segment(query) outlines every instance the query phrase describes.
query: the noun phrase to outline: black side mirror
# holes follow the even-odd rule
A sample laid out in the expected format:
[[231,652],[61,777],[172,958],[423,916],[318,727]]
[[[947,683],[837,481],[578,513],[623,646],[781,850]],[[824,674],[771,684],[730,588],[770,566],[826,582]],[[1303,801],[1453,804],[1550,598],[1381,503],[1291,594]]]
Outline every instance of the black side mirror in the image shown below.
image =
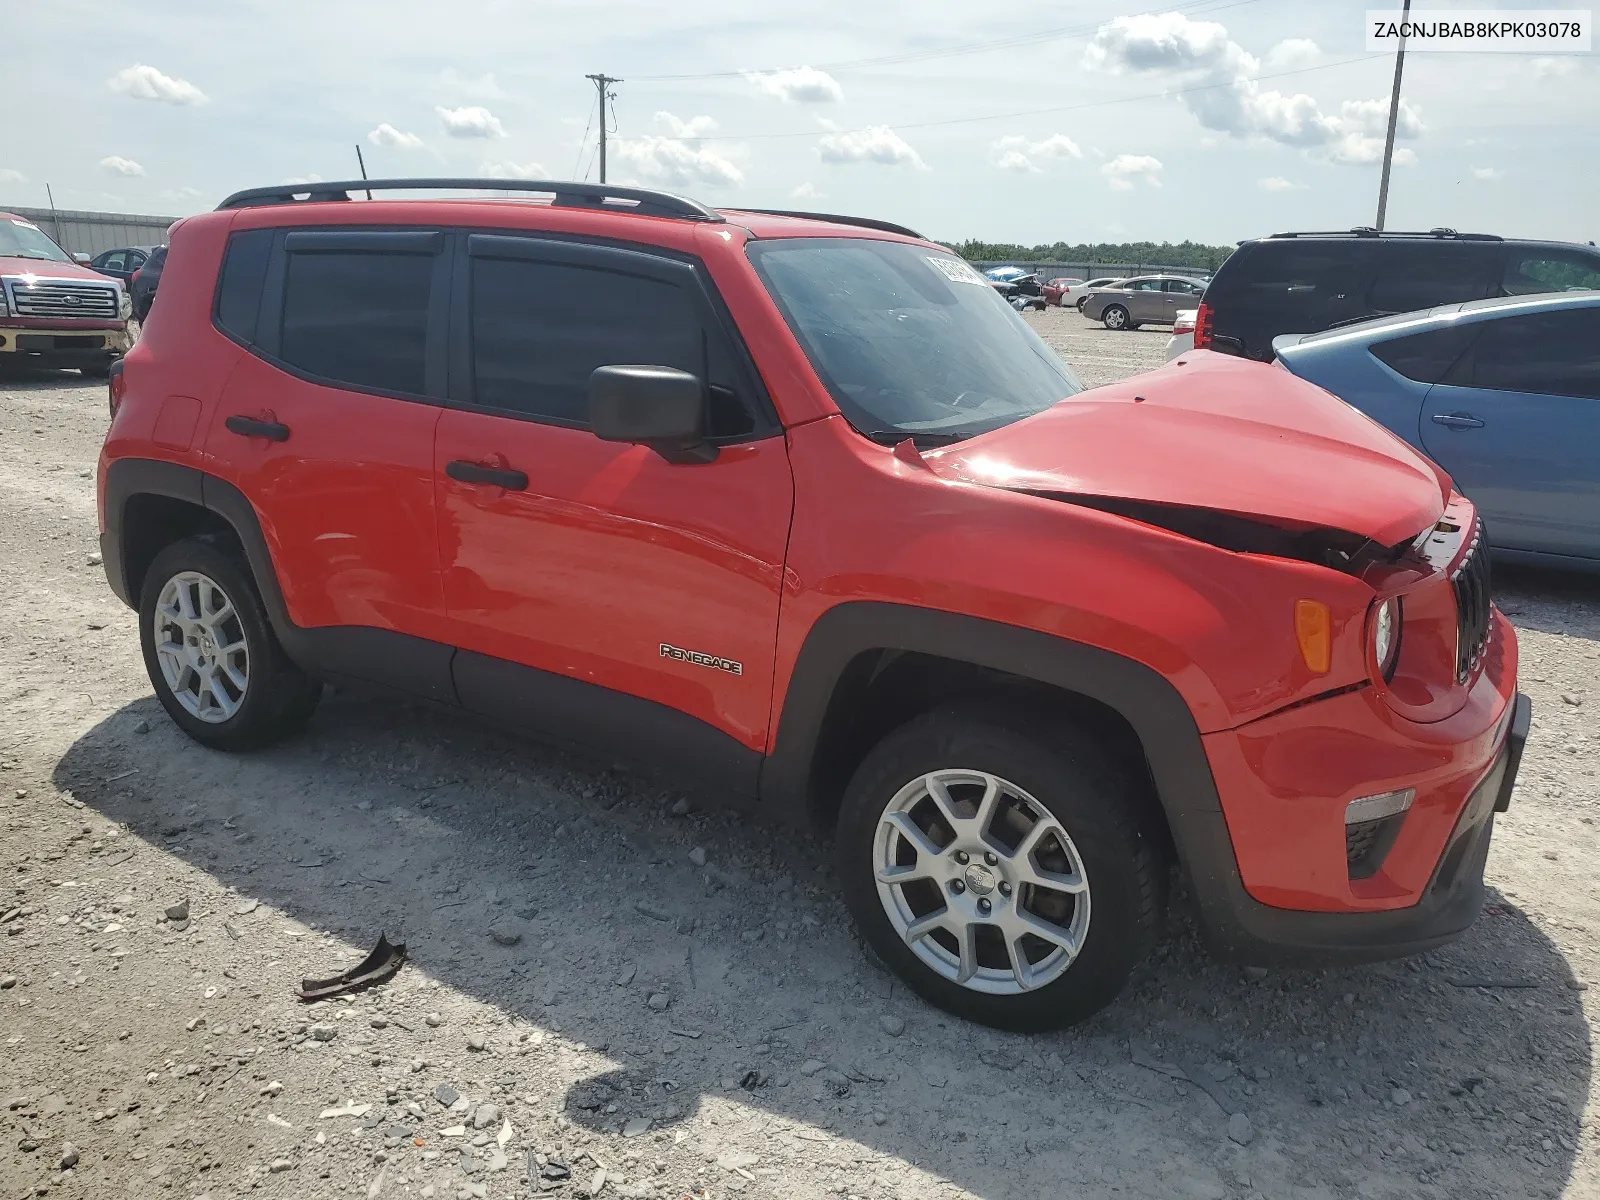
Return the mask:
[[594,369],[588,383],[588,407],[591,430],[602,440],[647,445],[672,463],[705,463],[717,458],[717,448],[705,441],[706,391],[704,382],[695,375],[669,367],[650,365],[613,365]]

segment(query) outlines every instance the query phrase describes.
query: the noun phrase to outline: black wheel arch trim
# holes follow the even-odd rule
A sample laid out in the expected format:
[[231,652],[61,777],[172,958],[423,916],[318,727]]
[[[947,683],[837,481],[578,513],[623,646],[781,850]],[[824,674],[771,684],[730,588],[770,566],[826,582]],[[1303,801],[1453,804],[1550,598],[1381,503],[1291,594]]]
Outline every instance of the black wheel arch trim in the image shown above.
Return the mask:
[[1483,890],[1481,853],[1446,894],[1433,894],[1413,908],[1372,913],[1332,913],[1279,909],[1257,901],[1245,890],[1201,735],[1186,702],[1168,680],[1152,668],[1112,652],[1034,630],[937,610],[880,602],[843,602],[821,615],[806,636],[785,696],[772,755],[762,764],[762,805],[791,820],[812,810],[812,770],[835,684],[859,655],[878,650],[912,651],[990,668],[1089,697],[1123,716],[1139,738],[1210,948],[1219,958],[1254,964],[1312,964],[1353,963],[1397,957],[1445,943],[1464,932],[1478,911]]

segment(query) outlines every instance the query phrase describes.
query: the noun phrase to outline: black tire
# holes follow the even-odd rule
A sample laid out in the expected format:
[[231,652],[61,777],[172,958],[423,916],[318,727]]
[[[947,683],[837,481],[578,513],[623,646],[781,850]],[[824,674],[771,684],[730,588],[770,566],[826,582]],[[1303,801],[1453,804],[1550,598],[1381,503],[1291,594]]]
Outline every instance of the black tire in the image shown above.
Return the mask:
[[[158,554],[144,577],[139,606],[140,636],[145,664],[157,697],[173,721],[194,740],[213,749],[236,751],[262,747],[301,729],[310,717],[321,697],[322,685],[291,662],[270,627],[253,577],[245,563],[224,547],[201,537],[170,544]],[[224,720],[205,720],[188,710],[175,693],[162,668],[156,640],[156,611],[166,584],[183,573],[196,573],[212,581],[232,606],[238,623],[229,626],[229,637],[242,636],[248,665],[245,689],[235,698],[238,708]]]
[[1106,328],[1113,331],[1120,331],[1133,327],[1129,319],[1129,314],[1126,308],[1116,303],[1108,306],[1102,311],[1101,319]]
[[[836,862],[845,898],[869,947],[925,1000],[958,1016],[998,1028],[1026,1032],[1060,1028],[1086,1019],[1113,1001],[1155,942],[1165,903],[1167,874],[1157,847],[1140,831],[1137,785],[1097,747],[1095,738],[1063,718],[1047,722],[1025,709],[962,706],[936,710],[892,732],[869,753],[847,787],[836,826]],[[918,957],[891,922],[877,888],[874,843],[882,816],[895,796],[918,777],[940,769],[983,770],[1027,792],[1061,824],[1076,848],[1089,889],[1089,917],[1077,957],[1057,976],[1035,989],[1004,995],[976,991],[938,972]]]

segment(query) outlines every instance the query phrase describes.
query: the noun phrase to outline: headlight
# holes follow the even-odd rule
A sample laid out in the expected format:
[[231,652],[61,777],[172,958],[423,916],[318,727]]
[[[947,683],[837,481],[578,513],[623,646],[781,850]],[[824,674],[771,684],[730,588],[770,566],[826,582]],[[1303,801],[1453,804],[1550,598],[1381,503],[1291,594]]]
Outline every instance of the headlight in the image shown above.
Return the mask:
[[132,303],[130,293],[124,288],[119,288],[119,311],[121,318],[126,320],[132,316]]
[[1392,597],[1377,608],[1372,624],[1372,633],[1374,657],[1383,679],[1388,680],[1392,677],[1398,653],[1400,638],[1401,612],[1400,600]]

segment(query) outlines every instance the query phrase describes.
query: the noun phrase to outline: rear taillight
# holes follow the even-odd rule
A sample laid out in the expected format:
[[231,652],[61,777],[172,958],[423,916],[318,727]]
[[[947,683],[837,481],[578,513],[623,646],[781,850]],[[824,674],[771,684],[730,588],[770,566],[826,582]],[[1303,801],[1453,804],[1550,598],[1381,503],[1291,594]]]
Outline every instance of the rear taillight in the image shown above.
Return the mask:
[[1195,328],[1195,318],[1191,316],[1180,316],[1176,321],[1173,328],[1173,334],[1192,333]]
[[108,398],[110,414],[114,419],[123,400],[125,391],[124,364],[120,358],[111,363],[110,368],[108,388]]
[[1208,303],[1203,299],[1199,305],[1195,315],[1193,344],[1195,349],[1210,349],[1213,338],[1213,313]]

